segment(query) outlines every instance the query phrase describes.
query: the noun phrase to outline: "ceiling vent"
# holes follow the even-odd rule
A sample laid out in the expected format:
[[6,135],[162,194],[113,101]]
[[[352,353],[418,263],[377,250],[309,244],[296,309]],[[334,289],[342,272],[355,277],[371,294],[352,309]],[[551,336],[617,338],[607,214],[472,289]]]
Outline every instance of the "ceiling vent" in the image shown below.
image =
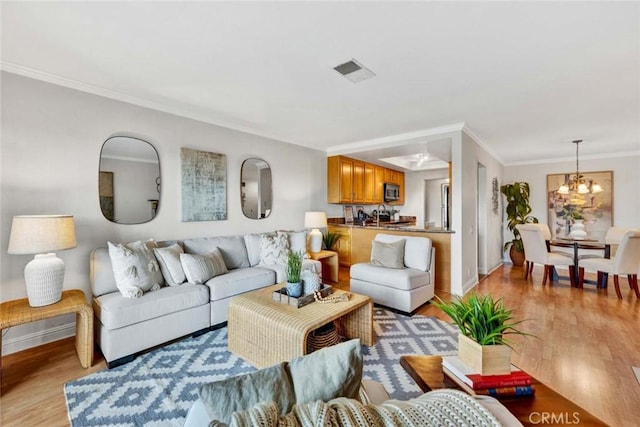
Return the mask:
[[334,71],[335,70],[349,80],[355,83],[374,77],[375,75],[373,72],[360,63],[354,59],[352,60],[334,67]]

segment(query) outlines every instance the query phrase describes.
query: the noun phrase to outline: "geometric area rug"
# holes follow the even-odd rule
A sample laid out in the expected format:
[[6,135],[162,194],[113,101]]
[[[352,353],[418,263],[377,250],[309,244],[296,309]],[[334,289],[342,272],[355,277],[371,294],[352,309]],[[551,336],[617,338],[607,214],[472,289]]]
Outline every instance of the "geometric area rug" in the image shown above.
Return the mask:
[[[104,370],[65,384],[64,389],[69,419],[72,426],[182,426],[188,410],[198,397],[197,390],[201,385],[233,376],[255,371],[254,367],[227,350],[227,327],[194,338],[190,337],[139,356],[131,362],[110,370]],[[417,315],[407,317],[379,307],[374,307],[374,323],[375,345],[371,347],[363,345],[364,365],[363,377],[381,382],[393,398],[403,400],[421,395],[420,390],[399,364],[399,357],[406,354],[429,354],[452,355],[457,353],[457,328],[435,318]]]

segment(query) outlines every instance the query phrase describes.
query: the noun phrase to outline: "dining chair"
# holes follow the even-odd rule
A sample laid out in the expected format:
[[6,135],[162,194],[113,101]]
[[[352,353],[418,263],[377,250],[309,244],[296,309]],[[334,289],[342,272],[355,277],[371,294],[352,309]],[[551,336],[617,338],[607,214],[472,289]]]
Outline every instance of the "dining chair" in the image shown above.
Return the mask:
[[634,291],[637,298],[640,298],[640,293],[637,276],[640,269],[640,231],[630,230],[623,235],[617,250],[613,258],[585,258],[579,260],[579,281],[578,286],[582,288],[584,281],[584,269],[597,271],[598,277],[598,283],[602,283],[603,274],[613,274],[616,293],[619,299],[622,299],[619,283],[619,275],[627,275],[630,288]]
[[542,285],[545,286],[549,276],[553,282],[553,269],[557,266],[567,266],[569,269],[569,274],[571,285],[574,286],[574,261],[572,255],[567,253],[550,252],[547,242],[551,235],[548,227],[544,224],[520,224],[516,226],[521,235],[524,247],[526,265],[525,280],[532,271],[535,263],[544,265],[544,273]]

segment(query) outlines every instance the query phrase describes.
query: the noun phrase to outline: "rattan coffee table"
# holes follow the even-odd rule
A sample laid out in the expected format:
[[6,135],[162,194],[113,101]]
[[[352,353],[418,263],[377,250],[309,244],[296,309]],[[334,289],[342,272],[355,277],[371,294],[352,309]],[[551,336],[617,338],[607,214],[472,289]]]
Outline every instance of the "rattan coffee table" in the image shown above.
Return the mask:
[[[228,349],[258,368],[268,367],[283,361],[288,361],[305,354],[307,347],[307,338],[310,332],[328,323],[334,321],[339,335],[349,338],[360,338],[362,343],[369,346],[373,345],[373,300],[367,296],[351,293],[348,301],[325,304],[315,302],[299,308],[280,303],[272,299],[272,292],[283,287],[283,283],[240,295],[231,299],[229,305],[228,328]],[[335,289],[333,294],[345,292]]]

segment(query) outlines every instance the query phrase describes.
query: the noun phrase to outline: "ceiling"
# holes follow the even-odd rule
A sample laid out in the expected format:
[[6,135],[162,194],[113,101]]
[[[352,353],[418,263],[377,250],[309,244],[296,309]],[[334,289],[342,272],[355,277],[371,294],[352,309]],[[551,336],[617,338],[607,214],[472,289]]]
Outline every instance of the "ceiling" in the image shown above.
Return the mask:
[[[224,126],[333,153],[366,150],[372,158],[419,154],[438,150],[437,131],[463,125],[487,150],[505,165],[575,157],[573,139],[583,139],[580,149],[581,158],[640,153],[640,2],[129,2],[1,2],[1,69]],[[374,77],[354,84],[332,68],[354,58],[375,73]],[[378,147],[385,140],[384,154],[366,148]]]

